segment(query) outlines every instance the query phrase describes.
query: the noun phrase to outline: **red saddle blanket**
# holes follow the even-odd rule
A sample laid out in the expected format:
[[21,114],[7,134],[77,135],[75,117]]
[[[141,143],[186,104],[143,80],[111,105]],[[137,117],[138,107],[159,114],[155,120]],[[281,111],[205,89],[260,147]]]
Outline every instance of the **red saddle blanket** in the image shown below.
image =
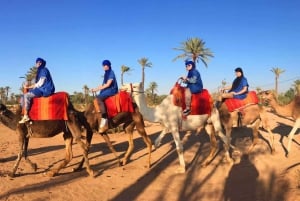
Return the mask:
[[[196,94],[192,94],[191,105],[191,115],[198,115],[207,114],[211,114],[212,107],[213,103],[213,100],[207,89],[203,89],[202,92]],[[185,96],[184,94],[185,88],[176,83],[172,90],[171,89],[171,93],[173,96],[173,101],[174,105],[182,107],[184,110],[186,106],[185,101]]]
[[68,106],[68,94],[65,92],[58,92],[48,97],[45,97],[33,98],[32,104],[31,108],[29,112],[29,115],[32,120],[68,120],[67,110]]
[[[119,93],[113,96],[109,97],[105,100],[105,103],[107,110],[108,117],[111,118],[117,115],[118,113],[123,112],[134,112],[134,110],[132,102],[132,98],[129,93],[128,93],[125,91],[119,91]],[[98,105],[94,103],[96,108],[98,108]]]
[[249,91],[245,99],[241,99],[231,98],[227,99],[224,101],[227,107],[229,112],[233,112],[232,111],[241,109],[249,105],[256,104],[258,103],[258,99],[257,95],[255,91]]

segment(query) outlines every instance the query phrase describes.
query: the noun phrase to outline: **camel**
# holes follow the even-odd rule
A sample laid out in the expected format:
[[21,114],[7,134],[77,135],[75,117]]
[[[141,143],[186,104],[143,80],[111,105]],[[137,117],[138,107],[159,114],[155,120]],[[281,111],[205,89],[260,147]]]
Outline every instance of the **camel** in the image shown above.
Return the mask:
[[[173,104],[173,95],[171,94],[166,97],[161,103],[161,104],[153,108],[147,106],[145,94],[142,90],[141,83],[134,83],[132,84],[124,84],[121,89],[131,93],[143,116],[145,120],[152,122],[158,122],[162,124],[163,129],[159,136],[155,140],[155,148],[158,148],[164,135],[170,132],[172,133],[173,139],[176,145],[179,161],[180,166],[177,170],[178,173],[184,173],[186,170],[186,166],[183,153],[183,145],[180,139],[179,131],[196,131],[200,132],[204,128],[210,137],[211,149],[209,154],[202,164],[204,168],[212,159],[215,155],[217,151],[217,144],[216,137],[214,133],[215,129],[219,131],[221,130],[221,125],[217,115],[213,116],[209,116],[209,114],[197,115],[188,115],[185,121],[182,116],[182,108]],[[215,124],[212,127],[211,123]],[[222,131],[218,134],[221,135]]]
[[[128,141],[129,145],[127,150],[122,161],[121,162],[117,153],[109,139],[108,132],[100,133],[105,140],[108,146],[111,151],[115,156],[119,163],[119,165],[126,165],[134,149],[133,136],[133,131],[136,126],[137,131],[142,137],[148,149],[148,161],[146,167],[150,168],[151,164],[152,141],[147,134],[144,127],[144,122],[143,117],[134,103],[132,103],[134,107],[134,112],[121,112],[112,118],[109,118],[108,121],[109,129],[115,128],[123,123],[123,130],[128,133],[129,137]],[[86,110],[83,112],[85,122],[84,127],[90,131],[90,129],[93,133],[98,132],[98,126],[101,121],[101,114],[96,112],[95,105],[91,103],[86,106]],[[83,159],[75,170],[77,170],[81,168],[85,159],[84,157]]]
[[219,116],[225,132],[227,138],[227,142],[224,147],[225,149],[225,155],[224,162],[232,162],[232,158],[230,156],[229,151],[230,147],[234,147],[230,145],[231,140],[232,128],[235,127],[247,127],[252,129],[253,136],[253,140],[251,145],[248,149],[247,154],[252,150],[257,143],[259,138],[258,131],[261,126],[268,131],[269,135],[271,149],[271,153],[275,152],[274,145],[274,137],[269,125],[266,110],[258,104],[250,104],[245,106],[241,109],[230,112],[224,101],[218,108],[219,109],[212,112],[217,112]]
[[282,106],[278,104],[274,95],[271,90],[267,90],[262,92],[262,99],[270,105],[275,111],[278,115],[286,117],[291,117],[295,122],[292,129],[288,135],[288,141],[287,152],[287,156],[289,155],[291,148],[291,143],[297,130],[300,126],[300,95],[296,95],[292,101],[289,104]]
[[[59,134],[63,133],[63,137],[65,142],[65,146],[66,152],[65,158],[58,166],[53,168],[49,170],[46,174],[51,177],[55,176],[56,174],[70,162],[73,156],[72,149],[72,143],[73,139],[79,144],[82,150],[83,156],[85,162],[85,166],[87,171],[90,176],[94,176],[94,171],[90,167],[88,157],[88,145],[81,140],[81,124],[77,115],[76,111],[71,103],[68,104],[67,112],[68,120],[32,120],[25,124],[20,124],[18,123],[21,118],[22,113],[22,109],[20,105],[17,107],[16,112],[13,112],[7,108],[4,104],[0,104],[0,121],[7,127],[13,130],[15,130],[19,137],[19,151],[13,170],[9,174],[10,177],[14,177],[17,169],[23,156],[28,164],[29,163],[35,172],[37,169],[37,165],[30,160],[28,156],[28,148],[29,138],[33,137],[38,138],[47,138],[55,136]],[[92,133],[87,133],[87,138],[90,139],[92,138]]]

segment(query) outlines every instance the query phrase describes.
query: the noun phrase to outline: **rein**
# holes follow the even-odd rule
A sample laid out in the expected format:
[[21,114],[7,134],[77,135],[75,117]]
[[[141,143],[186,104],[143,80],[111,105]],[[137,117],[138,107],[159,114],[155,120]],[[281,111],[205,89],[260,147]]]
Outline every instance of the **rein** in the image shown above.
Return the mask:
[[130,83],[130,91],[131,97],[133,92],[138,93],[144,93],[144,91],[137,91],[133,90],[133,85],[134,84]]

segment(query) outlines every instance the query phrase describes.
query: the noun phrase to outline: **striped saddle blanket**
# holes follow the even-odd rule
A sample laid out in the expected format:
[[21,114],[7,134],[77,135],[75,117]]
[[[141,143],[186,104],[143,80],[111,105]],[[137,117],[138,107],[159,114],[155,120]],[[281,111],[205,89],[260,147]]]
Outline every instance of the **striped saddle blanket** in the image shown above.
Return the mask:
[[43,97],[33,98],[31,108],[29,112],[29,117],[33,120],[68,120],[67,110],[68,108],[69,101],[68,94],[65,92],[58,92],[48,97]]
[[229,98],[224,101],[227,107],[229,112],[231,112],[235,110],[240,110],[249,105],[258,104],[258,99],[257,95],[255,91],[249,91],[245,99],[243,99]]
[[[134,112],[134,110],[132,102],[133,102],[132,98],[129,93],[128,93],[125,91],[119,91],[116,95],[109,97],[106,99],[105,98],[105,103],[107,111],[108,117],[111,118],[117,115],[118,113],[123,112]],[[97,111],[100,111],[100,109],[97,103],[97,101],[98,100],[94,99],[94,105]]]

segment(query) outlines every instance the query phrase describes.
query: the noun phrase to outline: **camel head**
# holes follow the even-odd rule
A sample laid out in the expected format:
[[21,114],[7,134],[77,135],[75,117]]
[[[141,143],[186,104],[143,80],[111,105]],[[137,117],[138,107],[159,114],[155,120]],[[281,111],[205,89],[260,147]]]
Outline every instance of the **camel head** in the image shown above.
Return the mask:
[[135,96],[141,93],[143,93],[142,87],[142,83],[140,82],[138,83],[127,83],[122,85],[120,89],[121,90],[125,91],[131,94],[133,95],[131,96]]
[[271,90],[265,90],[267,91],[263,91],[259,93],[260,96],[263,102],[263,103],[268,104],[271,102],[276,101],[276,99],[273,91]]
[[17,115],[7,108],[4,104],[0,104],[0,122],[4,124],[6,126],[12,129],[13,130],[15,130],[17,126],[17,122],[19,121],[21,115],[21,111],[18,110],[18,115]]

